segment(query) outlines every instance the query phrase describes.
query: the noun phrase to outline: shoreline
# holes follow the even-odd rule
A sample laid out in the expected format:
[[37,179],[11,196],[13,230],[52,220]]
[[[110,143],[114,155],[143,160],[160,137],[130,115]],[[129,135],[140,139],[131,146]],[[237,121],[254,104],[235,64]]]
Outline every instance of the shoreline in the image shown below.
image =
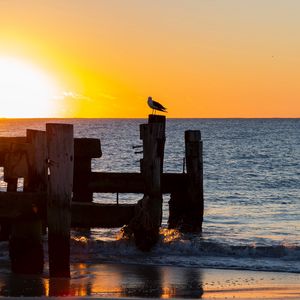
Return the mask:
[[72,279],[49,279],[46,274],[42,276],[16,275],[12,274],[8,271],[0,273],[0,297],[16,297],[23,296],[45,298],[63,296],[84,298],[88,297],[97,298],[188,298],[215,299],[300,299],[300,274],[294,273],[219,269],[193,268],[170,266],[160,266],[117,264],[105,263],[101,264],[81,263],[72,263],[71,268]]

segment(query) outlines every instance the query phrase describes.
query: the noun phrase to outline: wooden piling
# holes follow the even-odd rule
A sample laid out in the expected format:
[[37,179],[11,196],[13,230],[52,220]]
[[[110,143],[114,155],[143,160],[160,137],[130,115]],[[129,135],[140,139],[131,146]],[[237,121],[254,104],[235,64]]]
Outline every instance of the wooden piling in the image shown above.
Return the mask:
[[[142,124],[140,127],[140,136],[143,141],[143,158],[141,162],[141,170],[145,188],[143,199],[139,201],[136,207],[136,216],[132,221],[130,225],[133,229],[136,244],[138,248],[144,251],[149,251],[156,243],[159,237],[159,228],[161,224],[162,216],[162,198],[161,185],[163,145],[162,141],[164,141],[165,135],[165,116],[155,116],[155,122],[147,124]],[[149,120],[152,118],[150,115]]]
[[[9,249],[12,271],[16,273],[38,274],[42,273],[44,260],[43,254],[42,231],[42,212],[38,203],[33,199],[30,207],[23,210],[12,219],[12,224],[11,233],[9,241]],[[36,159],[36,155],[43,146],[41,139],[34,140],[29,138],[30,143],[11,143],[10,150],[5,157],[4,164],[4,177],[8,184],[8,192],[16,191],[16,187],[18,178],[24,178],[24,182],[31,182],[27,189],[24,186],[24,193],[33,192],[41,192],[46,190],[33,185],[33,179],[32,175],[38,173],[36,167],[40,164],[45,162],[45,150],[44,153],[44,160]],[[42,178],[38,178],[34,182],[39,182]],[[44,175],[43,182],[47,181]]]
[[[17,138],[13,138],[5,137],[0,137],[0,166],[4,166],[5,158],[7,154],[10,150],[12,140],[13,142]],[[9,240],[9,236],[11,231],[11,225],[10,223],[6,221],[2,221],[0,224],[0,241],[5,241]],[[6,183],[7,183],[7,189],[5,189],[9,192],[13,192],[17,190],[17,178],[4,178]],[[22,139],[23,142],[26,139]]]
[[[8,241],[10,236],[11,230],[11,223],[6,221],[2,221],[0,224],[0,241]],[[7,184],[7,189],[6,187],[7,192],[13,192],[17,191],[17,185],[18,179],[16,178],[6,178],[5,181]]]
[[165,130],[166,116],[156,115],[151,114],[148,118],[148,123],[151,124],[156,124],[154,123],[160,124],[161,128],[162,134],[157,140],[157,154],[160,159],[161,171],[160,169],[161,174],[163,174],[163,170],[164,152],[165,142],[166,138],[165,134]]
[[199,130],[189,130],[185,132],[185,155],[187,174],[187,180],[186,185],[182,185],[180,189],[171,193],[171,198],[169,204],[170,213],[169,216],[169,228],[178,228],[183,231],[192,232],[201,232],[202,227],[204,207],[203,186],[203,168],[202,147],[201,134]]
[[50,277],[70,277],[70,237],[71,211],[70,209],[73,183],[74,150],[73,125],[63,124],[46,124],[47,143],[48,151],[48,160],[50,173],[48,187],[47,213],[48,225],[48,241],[49,267]]

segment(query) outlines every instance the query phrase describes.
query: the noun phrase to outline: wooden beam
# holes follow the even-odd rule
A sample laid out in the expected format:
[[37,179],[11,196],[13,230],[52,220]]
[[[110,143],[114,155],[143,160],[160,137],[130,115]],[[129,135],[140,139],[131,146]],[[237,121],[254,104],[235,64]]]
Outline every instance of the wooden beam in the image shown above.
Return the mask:
[[25,143],[27,142],[27,138],[25,137],[0,137],[0,166],[3,166],[4,162],[5,156],[10,149],[11,147],[11,143]]
[[[25,143],[27,142],[27,138],[26,136],[23,136],[19,137],[0,137],[0,144],[3,143]],[[0,150],[1,152],[1,148],[0,146]]]
[[129,224],[130,220],[133,218],[135,209],[135,204],[124,204],[120,205],[112,204],[83,203],[78,202],[72,202],[72,227],[88,228],[93,227],[109,228],[120,227],[124,225]]
[[[135,209],[135,204],[124,204],[120,205],[112,204],[84,203],[78,202],[72,202],[71,206],[72,218],[71,227],[87,228],[94,227],[109,228],[120,227],[129,223],[132,218],[133,218]],[[34,218],[32,211],[33,207],[38,207],[39,217],[46,221],[46,205],[47,193],[34,193],[12,192],[0,192],[0,220],[12,223],[21,216],[27,215],[27,219],[30,220]]]
[[74,152],[75,158],[80,157],[96,158],[100,158],[102,155],[100,139],[92,138],[75,138],[74,141]]
[[[90,182],[88,183],[88,187],[89,191],[101,193],[144,193],[145,191],[145,185],[144,180],[141,173],[122,173],[92,172],[90,176]],[[162,193],[170,193],[173,191],[179,190],[186,186],[187,180],[187,174],[181,173],[164,173],[161,178],[162,182],[161,183]]]
[[27,143],[11,143],[10,149],[5,156],[4,163],[4,180],[15,178],[27,178],[28,176],[30,165],[32,165],[33,157],[33,149],[31,144]]
[[[92,138],[75,138],[74,141],[74,156],[76,157],[80,157],[99,158],[102,156],[101,145],[100,139]],[[0,166],[3,166],[5,156],[10,149],[12,143],[27,143],[27,137],[23,136],[25,137],[0,137]]]
[[27,213],[32,211],[33,205],[37,206],[42,216],[45,214],[46,198],[46,193],[34,193],[12,192],[0,192],[0,220],[4,219],[5,220],[9,219],[13,220]]

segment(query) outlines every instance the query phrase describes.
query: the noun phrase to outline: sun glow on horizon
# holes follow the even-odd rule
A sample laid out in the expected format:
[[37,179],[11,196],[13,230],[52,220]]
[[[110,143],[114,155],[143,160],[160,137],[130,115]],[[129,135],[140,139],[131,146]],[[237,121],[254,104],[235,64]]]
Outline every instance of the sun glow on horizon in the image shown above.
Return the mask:
[[0,112],[0,117],[11,118],[27,118],[48,117],[52,117],[56,115],[56,105],[55,96],[57,92],[56,86],[51,78],[44,72],[37,67],[25,61],[10,57],[0,57],[0,101],[1,105]]

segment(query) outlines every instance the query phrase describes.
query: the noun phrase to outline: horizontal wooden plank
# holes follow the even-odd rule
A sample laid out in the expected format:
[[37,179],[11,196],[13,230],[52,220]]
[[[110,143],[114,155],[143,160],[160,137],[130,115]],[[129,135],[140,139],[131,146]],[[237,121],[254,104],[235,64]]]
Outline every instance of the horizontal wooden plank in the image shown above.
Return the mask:
[[0,137],[0,166],[3,166],[4,162],[5,156],[11,148],[11,144],[14,143],[26,143],[27,139],[26,137]]
[[[74,141],[74,155],[77,159],[81,157],[98,158],[102,157],[101,144],[100,139],[92,138],[75,138]],[[27,142],[27,138],[25,137],[0,137],[0,166],[3,166],[5,157],[6,154],[10,151],[12,143],[18,143],[23,144]]]
[[26,136],[21,136],[23,137],[0,137],[0,143],[25,143],[27,140]]
[[123,225],[128,224],[133,217],[134,216],[135,206],[134,204],[124,204],[120,205],[112,204],[85,203],[78,202],[73,202],[71,208],[72,214],[71,221],[72,227],[78,227],[82,228],[97,227],[107,228],[122,227]]
[[101,146],[100,139],[92,138],[75,138],[74,141],[74,154],[75,158],[82,157],[98,158],[102,156]]
[[19,178],[23,177],[24,178],[28,177],[30,167],[32,163],[33,159],[33,149],[32,144],[26,143],[11,143],[11,147],[5,156],[4,162],[3,167],[4,165],[4,180],[14,178]]
[[[90,176],[90,180],[88,184],[88,190],[93,192],[104,193],[113,193],[117,192],[122,193],[144,193],[144,181],[141,173],[116,173],[96,172],[92,172]],[[162,193],[169,193],[176,190],[185,189],[187,180],[187,175],[183,173],[164,173],[162,176]]]
[[46,197],[46,193],[34,193],[12,192],[0,192],[0,219],[12,219],[17,218],[24,215],[28,215],[33,212],[33,208],[37,208],[41,215],[44,216],[45,211]]
[[[134,215],[135,208],[135,204],[124,204],[120,205],[112,204],[85,203],[77,202],[72,202],[71,207],[72,216],[71,218],[72,222],[71,226],[74,227],[86,228],[95,227],[109,228],[120,227],[130,222]],[[34,193],[12,192],[0,192],[0,221],[13,222],[16,218],[23,217],[29,219],[34,218],[34,208],[38,209],[40,218],[46,221],[46,193]]]

